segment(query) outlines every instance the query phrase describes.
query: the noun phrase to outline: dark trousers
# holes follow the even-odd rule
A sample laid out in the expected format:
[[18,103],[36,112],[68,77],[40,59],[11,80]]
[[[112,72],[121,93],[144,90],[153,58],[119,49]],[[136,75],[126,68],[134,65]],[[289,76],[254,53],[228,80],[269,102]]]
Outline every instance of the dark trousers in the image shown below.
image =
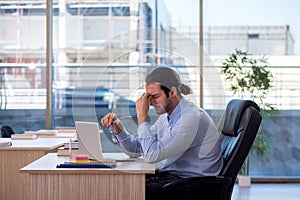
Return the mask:
[[182,179],[179,176],[171,174],[167,172],[162,172],[156,171],[156,174],[146,175],[146,200],[158,200],[162,199],[162,186],[170,182],[177,181],[175,180]]

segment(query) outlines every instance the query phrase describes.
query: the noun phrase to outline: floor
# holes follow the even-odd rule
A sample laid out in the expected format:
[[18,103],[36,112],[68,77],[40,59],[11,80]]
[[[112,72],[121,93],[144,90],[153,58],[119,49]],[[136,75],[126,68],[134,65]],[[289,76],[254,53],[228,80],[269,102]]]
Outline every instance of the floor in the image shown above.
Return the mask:
[[265,184],[257,183],[253,184],[253,182],[250,187],[240,187],[236,184],[233,191],[232,200],[300,200],[300,184]]

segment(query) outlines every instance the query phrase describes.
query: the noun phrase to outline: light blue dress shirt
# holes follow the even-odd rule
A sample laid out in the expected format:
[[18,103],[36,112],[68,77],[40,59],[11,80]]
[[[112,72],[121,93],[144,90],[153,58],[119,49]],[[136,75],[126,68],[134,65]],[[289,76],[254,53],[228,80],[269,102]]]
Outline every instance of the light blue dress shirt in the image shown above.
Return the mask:
[[202,109],[182,97],[179,103],[170,116],[166,114],[161,115],[155,123],[151,125],[147,122],[140,125],[137,131],[138,135],[136,138],[125,130],[125,129],[117,135],[117,137],[124,152],[131,157],[143,156],[145,161],[148,162],[155,163],[157,169],[179,175],[183,177],[190,177],[198,175],[217,175],[221,170],[223,163],[220,141],[221,137],[211,117]]

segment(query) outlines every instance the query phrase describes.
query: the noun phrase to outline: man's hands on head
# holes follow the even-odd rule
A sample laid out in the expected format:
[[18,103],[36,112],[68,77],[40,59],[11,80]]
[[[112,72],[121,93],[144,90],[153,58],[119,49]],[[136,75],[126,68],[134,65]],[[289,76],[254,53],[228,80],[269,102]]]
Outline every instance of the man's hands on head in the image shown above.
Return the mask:
[[143,93],[137,100],[136,103],[136,108],[138,121],[138,125],[142,125],[141,124],[148,121],[148,113],[150,102],[149,104],[151,96],[147,93]]
[[[143,123],[148,121],[148,114],[150,103],[150,99],[151,97],[152,96],[147,93],[144,93],[137,99],[136,104],[136,109],[138,121],[138,125],[140,125]],[[109,113],[101,119],[101,124],[107,128],[108,128],[111,126],[113,126],[115,133],[115,134],[119,134],[123,129],[123,125],[122,123],[115,113]]]

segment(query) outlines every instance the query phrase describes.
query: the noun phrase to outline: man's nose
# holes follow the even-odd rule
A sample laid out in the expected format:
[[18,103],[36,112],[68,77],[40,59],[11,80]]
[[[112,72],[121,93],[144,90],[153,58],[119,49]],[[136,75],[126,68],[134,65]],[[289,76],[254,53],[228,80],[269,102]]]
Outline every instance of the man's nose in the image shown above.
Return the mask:
[[155,100],[152,98],[150,98],[150,104],[152,107],[155,103]]

